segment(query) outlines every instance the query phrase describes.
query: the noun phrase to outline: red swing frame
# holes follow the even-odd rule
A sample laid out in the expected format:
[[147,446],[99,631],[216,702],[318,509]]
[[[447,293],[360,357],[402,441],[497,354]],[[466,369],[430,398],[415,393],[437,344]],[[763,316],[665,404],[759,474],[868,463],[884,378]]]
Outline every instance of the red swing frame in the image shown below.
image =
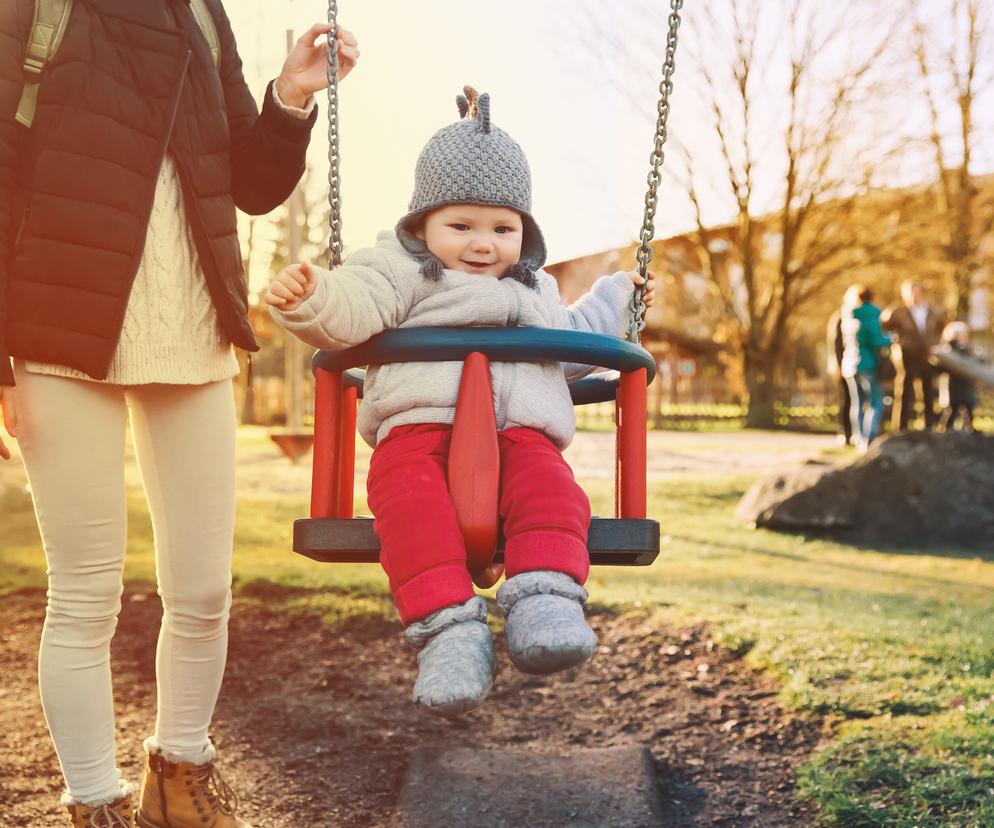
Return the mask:
[[[498,501],[499,481],[499,456],[488,357],[474,351],[465,357],[457,403],[448,463],[449,488],[467,548],[467,565],[478,586],[491,587],[500,577],[504,567],[493,562],[499,535]],[[346,519],[354,517],[355,436],[358,389],[346,385],[344,371],[316,370],[315,422],[310,515],[312,519]],[[646,518],[646,430],[647,374],[645,367],[621,374],[616,404],[615,518]]]

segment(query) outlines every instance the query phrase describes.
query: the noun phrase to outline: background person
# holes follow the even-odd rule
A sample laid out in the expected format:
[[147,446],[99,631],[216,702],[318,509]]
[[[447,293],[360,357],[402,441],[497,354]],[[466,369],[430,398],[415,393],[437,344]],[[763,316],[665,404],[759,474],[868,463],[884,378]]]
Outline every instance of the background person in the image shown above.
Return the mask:
[[882,327],[896,337],[897,373],[894,386],[893,427],[895,431],[906,430],[913,419],[916,398],[915,383],[920,383],[924,409],[924,426],[930,430],[936,423],[938,418],[935,406],[936,397],[933,370],[929,362],[929,350],[939,343],[945,322],[944,310],[928,302],[924,286],[920,282],[904,282],[901,289],[902,302],[888,309],[882,316]]
[[842,373],[848,382],[852,401],[851,412],[853,433],[858,448],[865,452],[869,445],[879,434],[883,408],[883,395],[878,373],[880,351],[890,345],[891,341],[882,331],[880,321],[881,311],[872,301],[873,295],[870,289],[861,285],[853,285],[846,293],[843,304],[841,322],[844,345],[842,364]]
[[837,386],[839,405],[838,421],[841,432],[839,436],[841,444],[848,445],[853,445],[852,412],[852,401],[847,380],[842,373],[842,361],[844,350],[844,340],[842,332],[842,309],[838,308],[830,317],[826,333],[827,373],[832,376]]

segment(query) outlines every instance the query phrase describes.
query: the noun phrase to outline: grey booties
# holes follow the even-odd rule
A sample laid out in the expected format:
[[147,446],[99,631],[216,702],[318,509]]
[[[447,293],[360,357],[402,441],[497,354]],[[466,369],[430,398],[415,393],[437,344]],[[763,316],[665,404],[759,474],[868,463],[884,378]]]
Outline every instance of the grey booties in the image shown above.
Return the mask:
[[588,596],[586,590],[566,574],[553,571],[534,571],[520,574],[508,579],[497,591],[497,600],[506,615],[506,635],[511,660],[520,671],[530,674],[549,674],[583,663],[594,655],[597,643],[596,635],[584,618],[584,609]]
[[462,604],[446,607],[407,627],[404,633],[406,640],[418,649],[417,660],[420,670],[411,696],[415,704],[434,714],[448,717],[460,715],[478,706],[487,696],[492,686],[495,664],[491,631],[487,625],[487,605],[482,597],[474,596]]

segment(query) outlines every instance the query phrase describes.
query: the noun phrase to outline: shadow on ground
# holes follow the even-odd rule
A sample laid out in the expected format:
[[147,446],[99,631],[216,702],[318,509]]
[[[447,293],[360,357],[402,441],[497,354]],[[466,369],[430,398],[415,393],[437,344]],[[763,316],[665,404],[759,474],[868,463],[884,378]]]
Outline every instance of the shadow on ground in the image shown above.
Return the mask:
[[[710,641],[705,627],[682,630],[655,627],[643,614],[595,614],[591,620],[600,637],[600,651],[590,665],[548,679],[525,676],[512,669],[498,635],[500,671],[492,696],[482,708],[456,721],[440,720],[414,710],[408,699],[415,672],[413,653],[401,640],[399,626],[376,615],[355,617],[331,630],[315,617],[283,610],[280,589],[275,587],[234,603],[229,663],[214,730],[227,778],[242,797],[244,814],[259,828],[302,826],[389,826],[394,824],[399,792],[413,751],[420,746],[509,748],[539,752],[638,744],[651,749],[666,810],[664,825],[791,826],[810,823],[810,811],[793,797],[794,771],[819,741],[820,722],[788,717],[776,702],[777,686]],[[43,615],[44,593],[33,590],[6,596],[0,611],[0,671],[4,676],[0,713],[0,802],[6,826],[63,825],[56,804],[60,783],[35,690],[35,654]],[[139,780],[140,744],[154,717],[154,646],[161,608],[153,591],[127,593],[114,648],[120,763],[128,779]]]

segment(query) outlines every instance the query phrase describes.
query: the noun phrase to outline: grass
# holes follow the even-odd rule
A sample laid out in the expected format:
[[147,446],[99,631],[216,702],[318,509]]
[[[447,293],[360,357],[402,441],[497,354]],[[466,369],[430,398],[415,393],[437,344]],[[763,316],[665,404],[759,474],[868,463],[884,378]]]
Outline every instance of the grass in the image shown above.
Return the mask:
[[[660,518],[663,534],[660,558],[650,570],[595,569],[589,586],[595,602],[609,608],[643,607],[661,622],[680,624],[709,619],[718,639],[753,663],[781,677],[785,705],[826,716],[831,728],[825,745],[801,771],[799,793],[820,803],[822,825],[909,828],[987,828],[994,825],[994,631],[994,556],[963,553],[955,549],[906,552],[856,548],[826,541],[744,529],[733,518],[734,506],[753,478],[725,475],[676,478],[650,486],[650,513]],[[382,575],[372,566],[322,566],[288,552],[291,520],[306,513],[304,500],[242,500],[238,510],[235,590],[241,600],[282,606],[286,611],[320,613],[331,625],[357,615],[392,615]],[[44,570],[28,496],[15,486],[0,499],[4,542],[0,557],[0,593],[26,586],[44,586]],[[150,530],[141,496],[129,497],[130,543],[126,579],[144,583],[153,579]],[[610,481],[587,485],[596,513],[609,514],[612,494]],[[695,451],[690,437],[683,451]]]

